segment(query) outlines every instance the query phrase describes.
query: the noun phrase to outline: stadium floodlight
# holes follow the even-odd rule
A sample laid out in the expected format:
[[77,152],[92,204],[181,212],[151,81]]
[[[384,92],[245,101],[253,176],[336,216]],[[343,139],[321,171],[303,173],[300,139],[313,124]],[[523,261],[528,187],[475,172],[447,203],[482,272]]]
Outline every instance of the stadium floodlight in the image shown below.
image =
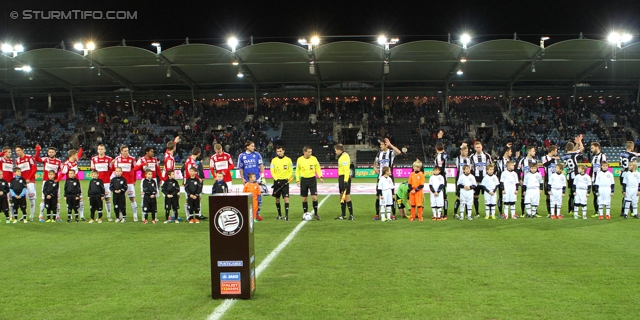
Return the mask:
[[156,42],[152,43],[152,46],[156,47],[157,53],[158,54],[162,53],[161,52],[161,44],[159,42]]
[[377,40],[377,41],[379,45],[383,45],[387,44],[387,39],[385,35],[380,35]]
[[469,34],[465,33],[466,34],[462,34],[460,38],[460,42],[462,43],[464,49],[468,49],[467,48],[468,43],[471,41],[471,36]]
[[390,45],[394,45],[400,40],[397,38],[393,38],[389,39],[384,35],[380,35],[377,40],[377,41],[379,45],[384,46],[385,51],[388,51]]
[[463,70],[461,68],[455,73],[458,75],[462,75],[463,74]]
[[84,56],[87,56],[89,51],[93,51],[95,48],[95,44],[92,42],[88,42],[85,47],[85,45],[82,44],[84,43],[79,42],[74,44],[74,49],[78,50],[79,51],[83,51]]
[[313,36],[311,39],[311,43],[314,47],[315,46],[319,45],[320,41],[320,38],[317,36]]
[[2,44],[1,48],[4,53],[14,52],[13,51],[13,46],[12,46],[9,44],[3,43],[5,44]]
[[243,72],[241,71],[243,70],[239,70],[237,76],[239,78],[243,78],[244,76]]
[[466,57],[462,57],[460,60],[461,63],[463,63],[467,61]]
[[630,33],[626,33],[621,36],[621,42],[628,42],[632,40],[633,38],[633,37]]
[[13,69],[17,71],[31,72],[32,70],[32,68],[30,66],[26,65],[22,67],[17,67]]
[[543,50],[545,47],[544,43],[545,41],[550,39],[550,37],[546,36],[540,38],[540,46]]
[[17,52],[24,52],[24,47],[21,45],[19,44],[14,46],[14,51]]
[[234,60],[232,63],[232,65],[236,66],[240,64],[239,63],[238,60]]
[[238,44],[238,39],[235,37],[230,37],[227,42],[227,43],[231,48],[232,52],[235,52]]

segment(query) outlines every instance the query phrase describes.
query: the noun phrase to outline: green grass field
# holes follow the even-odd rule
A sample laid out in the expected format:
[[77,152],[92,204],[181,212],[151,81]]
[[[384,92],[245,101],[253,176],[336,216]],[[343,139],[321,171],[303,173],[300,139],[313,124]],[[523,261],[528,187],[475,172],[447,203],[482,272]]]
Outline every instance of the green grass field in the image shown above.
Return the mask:
[[[560,220],[541,219],[408,222],[404,220],[383,223],[370,220],[374,214],[374,196],[353,196],[356,221],[333,221],[340,211],[338,196],[330,196],[319,210],[323,220],[308,222],[258,279],[254,300],[236,302],[225,315],[225,319],[606,319],[631,319],[640,316],[640,305],[637,301],[640,291],[635,274],[639,262],[640,220],[619,218],[620,194],[617,190],[611,221],[565,219]],[[211,300],[208,225],[172,224],[145,225],[128,222],[124,224],[50,223],[0,224],[0,307],[0,319],[206,319],[223,301]],[[265,196],[262,213],[266,219],[255,226],[256,259],[258,265],[298,225],[301,212],[300,197],[294,195],[291,202],[292,222],[277,221],[273,198]],[[203,210],[207,213],[207,201],[203,201]]]

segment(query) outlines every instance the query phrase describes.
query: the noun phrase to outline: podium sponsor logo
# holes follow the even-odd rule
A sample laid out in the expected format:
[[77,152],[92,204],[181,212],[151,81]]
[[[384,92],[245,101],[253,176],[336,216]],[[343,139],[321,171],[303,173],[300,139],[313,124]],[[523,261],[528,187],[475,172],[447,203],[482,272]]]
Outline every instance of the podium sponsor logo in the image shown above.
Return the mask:
[[242,267],[243,265],[243,261],[241,260],[239,261],[218,261],[217,264],[218,267]]
[[[249,230],[251,234],[253,231],[254,220],[253,220],[250,216],[249,223]],[[251,215],[253,212],[253,207],[254,206],[250,205],[249,210],[249,214],[251,217]]]
[[221,234],[225,236],[233,236],[237,234],[242,228],[243,224],[243,219],[241,214],[239,210],[234,207],[226,206],[217,211],[214,218],[214,224],[217,231]]
[[253,263],[255,259],[255,257],[253,254],[250,259],[250,263]]
[[238,272],[220,272],[220,279],[221,283],[220,287],[221,289],[221,294],[241,294],[241,274]]
[[255,291],[255,269],[252,269],[251,272],[251,291]]

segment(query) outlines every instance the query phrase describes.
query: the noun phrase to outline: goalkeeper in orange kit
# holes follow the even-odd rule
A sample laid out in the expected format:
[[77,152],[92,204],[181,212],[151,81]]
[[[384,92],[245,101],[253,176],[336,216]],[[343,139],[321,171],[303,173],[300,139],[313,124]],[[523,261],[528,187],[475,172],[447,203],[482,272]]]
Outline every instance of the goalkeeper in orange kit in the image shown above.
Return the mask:
[[414,221],[416,214],[416,208],[417,206],[419,221],[423,221],[423,192],[425,180],[422,163],[420,160],[416,160],[413,164],[413,171],[410,176],[408,181],[410,194],[409,199],[411,207],[411,216],[410,221]]
[[250,193],[252,194],[253,202],[253,217],[255,221],[261,221],[264,219],[260,215],[260,210],[262,202],[262,198],[260,185],[256,181],[256,176],[253,172],[248,174],[249,181],[244,186],[243,192]]

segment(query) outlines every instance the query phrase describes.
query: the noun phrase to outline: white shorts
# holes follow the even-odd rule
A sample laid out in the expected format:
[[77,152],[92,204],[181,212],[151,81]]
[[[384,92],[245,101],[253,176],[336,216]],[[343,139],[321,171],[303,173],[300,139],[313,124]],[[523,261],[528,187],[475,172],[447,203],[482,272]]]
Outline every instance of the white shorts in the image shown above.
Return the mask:
[[485,191],[484,196],[485,201],[485,205],[496,205],[497,201],[497,192],[499,192],[497,189],[496,192],[495,191],[494,195],[490,195],[489,193]]
[[31,200],[35,200],[36,198],[36,189],[34,181],[29,183],[27,183],[27,198]]
[[127,184],[128,188],[126,194],[127,197],[132,198],[130,197],[135,197],[136,194],[134,184]]
[[531,189],[526,191],[524,202],[526,204],[530,204],[534,206],[538,206],[539,205],[540,197],[540,190],[536,188],[537,189]]
[[444,196],[443,192],[445,191],[443,191],[439,193],[437,197],[433,194],[435,193],[430,193],[430,203],[431,207],[436,207],[441,208],[439,207],[444,207]]
[[574,204],[579,205],[587,205],[587,190],[579,189],[575,191]]
[[[611,205],[611,193],[609,192],[599,192],[598,200],[598,204],[601,205]],[[608,191],[610,191],[609,189]]]
[[517,202],[517,192],[515,187],[505,187],[504,189],[505,193],[502,195],[503,203],[509,203],[513,202],[513,203]]
[[637,188],[626,189],[626,195],[624,199],[626,208],[627,204],[625,203],[629,202],[631,203],[631,207],[637,207],[638,201]]
[[384,190],[383,192],[382,190],[382,195],[383,199],[380,201],[380,205],[392,206],[394,203],[393,195],[392,190]]
[[111,196],[110,183],[104,183],[105,191],[105,199],[107,198],[111,198]]
[[562,194],[563,194],[562,189],[551,189],[550,194],[550,205],[553,210],[554,207],[561,208],[562,206],[563,199]]
[[471,206],[473,205],[474,197],[474,190],[469,190],[461,189],[460,192],[460,205],[464,205]]

